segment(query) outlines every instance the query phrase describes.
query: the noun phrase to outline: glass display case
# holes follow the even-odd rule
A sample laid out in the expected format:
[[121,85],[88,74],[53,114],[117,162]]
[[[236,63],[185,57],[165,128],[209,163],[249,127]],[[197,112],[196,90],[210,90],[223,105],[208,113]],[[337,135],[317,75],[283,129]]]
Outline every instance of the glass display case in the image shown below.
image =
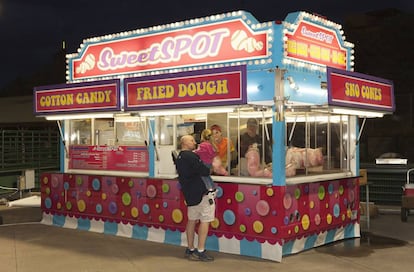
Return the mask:
[[[239,177],[258,177],[272,179],[272,144],[274,140],[272,133],[272,116],[271,109],[262,107],[238,107],[233,112],[211,113],[193,113],[172,114],[149,117],[140,117],[128,115],[111,118],[97,118],[78,120],[70,120],[70,145],[111,146],[146,146],[153,145],[156,152],[156,165],[155,175],[176,175],[175,167],[171,158],[171,152],[180,148],[180,137],[190,134],[194,136],[198,144],[200,144],[200,136],[204,129],[210,129],[214,138],[212,142],[217,153],[218,161],[217,168],[212,175],[221,176],[229,175]],[[285,129],[286,133],[284,141],[286,148],[285,164],[286,178],[291,177],[345,172],[350,170],[349,123],[349,116],[333,114],[326,112],[316,112],[296,109],[286,111]],[[222,167],[225,171],[218,171]],[[220,148],[225,150],[220,153]]]
[[350,170],[348,155],[349,155],[349,116],[345,115],[335,115],[327,113],[316,112],[288,112],[286,115],[286,176],[307,175],[340,172],[344,172]]
[[77,145],[88,145],[92,144],[92,119],[82,119],[78,120],[70,120],[69,131],[70,129],[69,134],[70,135],[69,140],[69,144],[72,145],[76,144]]

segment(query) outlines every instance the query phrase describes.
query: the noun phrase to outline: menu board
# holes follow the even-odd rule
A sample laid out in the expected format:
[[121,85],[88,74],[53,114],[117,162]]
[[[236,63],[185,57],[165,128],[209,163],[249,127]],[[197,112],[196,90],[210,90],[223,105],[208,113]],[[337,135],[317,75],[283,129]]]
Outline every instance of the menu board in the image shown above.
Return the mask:
[[98,145],[94,146],[76,145],[70,146],[69,157],[69,169],[78,169],[101,170],[130,171],[147,172],[149,168],[148,157],[148,149],[144,146],[126,146]]

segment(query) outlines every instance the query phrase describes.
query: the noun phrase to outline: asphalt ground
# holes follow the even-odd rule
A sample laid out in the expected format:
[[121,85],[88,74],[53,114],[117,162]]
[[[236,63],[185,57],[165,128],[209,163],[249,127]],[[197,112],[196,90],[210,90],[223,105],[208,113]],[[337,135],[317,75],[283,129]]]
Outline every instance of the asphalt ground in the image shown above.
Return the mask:
[[402,222],[400,218],[399,207],[388,207],[370,220],[370,229],[368,230],[365,223],[361,221],[362,230],[360,238],[346,240],[323,246],[293,255],[283,257],[281,263],[265,260],[217,252],[210,252],[215,258],[215,262],[198,262],[185,259],[183,247],[109,235],[46,225],[41,223],[42,215],[40,208],[26,207],[8,207],[0,204],[0,216],[3,222],[0,226],[0,272],[93,272],[163,271],[180,272],[192,270],[199,272],[210,271],[270,271],[297,272],[316,271],[320,272],[363,271],[414,271],[414,213],[409,215],[407,222]]

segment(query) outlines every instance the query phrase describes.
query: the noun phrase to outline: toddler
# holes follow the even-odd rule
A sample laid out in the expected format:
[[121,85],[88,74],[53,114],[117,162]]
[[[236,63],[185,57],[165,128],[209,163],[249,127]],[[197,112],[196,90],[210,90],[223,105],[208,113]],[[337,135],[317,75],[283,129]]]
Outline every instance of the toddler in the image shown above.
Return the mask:
[[[201,137],[201,141],[198,147],[194,152],[198,155],[205,165],[211,169],[213,161],[217,154],[216,151],[213,140],[212,139],[212,133],[210,129],[204,129],[201,134],[200,139]],[[202,178],[205,184],[206,188],[210,191],[215,191],[215,186],[211,176],[202,176]]]

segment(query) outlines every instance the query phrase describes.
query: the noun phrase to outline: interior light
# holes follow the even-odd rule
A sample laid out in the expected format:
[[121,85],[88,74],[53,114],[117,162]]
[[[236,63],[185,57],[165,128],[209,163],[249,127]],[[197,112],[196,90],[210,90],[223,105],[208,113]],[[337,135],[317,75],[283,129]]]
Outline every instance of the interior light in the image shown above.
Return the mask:
[[45,116],[46,120],[63,120],[78,119],[82,119],[101,118],[113,118],[113,114],[111,113],[96,113],[94,114],[73,114],[61,115],[57,115]]
[[118,117],[116,116],[114,120],[114,121],[119,123],[124,122],[122,123],[134,122],[138,122],[142,121],[140,117],[138,116],[129,116],[131,117],[126,116],[122,116]]
[[335,123],[339,123],[341,120],[340,116],[332,116],[326,115],[310,116],[297,115],[295,116],[287,116],[285,117],[286,123],[296,123],[294,122],[300,123],[305,122],[309,122],[328,123],[326,122]]
[[241,111],[237,113],[233,113],[229,114],[229,118],[261,118],[263,117],[267,118],[271,118],[273,115],[272,111],[259,112],[257,111],[251,111],[245,112]]
[[356,115],[360,117],[375,118],[379,118],[383,117],[384,113],[380,112],[368,111],[352,109],[337,108],[333,108],[332,111],[332,113],[337,114],[352,115]]
[[194,118],[194,120],[198,121],[202,120],[206,120],[207,117],[206,114],[196,114]]
[[222,108],[218,107],[216,108],[212,108],[182,109],[178,109],[180,110],[174,109],[168,110],[148,111],[144,111],[139,114],[144,117],[151,116],[175,115],[195,114],[222,113],[229,113],[234,111],[234,109],[230,107]]

